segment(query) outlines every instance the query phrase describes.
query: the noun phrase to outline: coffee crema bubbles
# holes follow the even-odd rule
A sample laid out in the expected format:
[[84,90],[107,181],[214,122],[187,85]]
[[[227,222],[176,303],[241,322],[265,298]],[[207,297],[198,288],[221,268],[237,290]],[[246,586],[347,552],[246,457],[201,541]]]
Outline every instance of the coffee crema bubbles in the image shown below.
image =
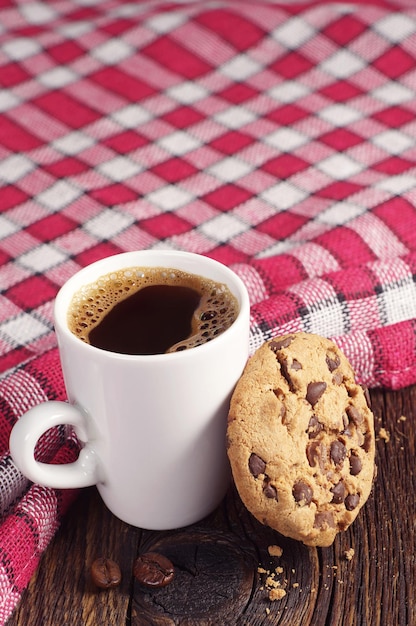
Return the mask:
[[71,332],[84,342],[109,351],[127,354],[161,354],[181,351],[205,344],[229,328],[238,316],[239,310],[238,301],[226,285],[202,276],[172,268],[156,267],[131,267],[112,272],[81,288],[73,297],[68,312],[68,326]]

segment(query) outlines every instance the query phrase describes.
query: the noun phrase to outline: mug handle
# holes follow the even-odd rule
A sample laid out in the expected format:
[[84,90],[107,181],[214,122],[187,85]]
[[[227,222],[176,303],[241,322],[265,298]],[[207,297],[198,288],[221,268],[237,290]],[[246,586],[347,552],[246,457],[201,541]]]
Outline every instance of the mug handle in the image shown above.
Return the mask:
[[43,434],[52,427],[65,424],[72,425],[81,440],[87,440],[87,428],[85,416],[79,408],[64,402],[56,401],[49,401],[38,405],[30,409],[18,419],[12,429],[9,442],[11,456],[18,469],[30,480],[43,486],[61,489],[87,487],[98,483],[98,457],[92,448],[87,444],[81,449],[77,460],[70,463],[59,465],[40,462],[35,459],[35,448],[38,441]]

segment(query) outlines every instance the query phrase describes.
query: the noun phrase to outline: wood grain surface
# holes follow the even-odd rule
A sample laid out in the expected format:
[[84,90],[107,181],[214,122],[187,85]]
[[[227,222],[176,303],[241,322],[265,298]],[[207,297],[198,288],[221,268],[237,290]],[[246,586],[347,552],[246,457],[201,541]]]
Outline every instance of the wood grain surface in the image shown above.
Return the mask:
[[[291,626],[416,626],[416,452],[416,387],[397,391],[371,390],[372,406],[376,419],[378,475],[370,498],[351,528],[339,535],[330,548],[309,548],[285,538],[257,522],[245,509],[232,485],[222,505],[201,523],[172,532],[149,532],[128,526],[108,512],[94,489],[84,490],[64,521],[55,538],[44,554],[39,567],[8,626],[90,626],[105,625],[128,626],[180,626],[233,624],[248,626],[272,625]],[[169,557],[175,566],[175,578],[171,584],[158,590],[149,590],[139,585],[131,574],[136,555],[149,550],[159,551]],[[96,590],[90,578],[90,564],[101,555],[118,561],[124,574],[121,586],[111,590]],[[269,600],[270,576],[286,593],[280,600]],[[280,546],[283,551],[280,557],[269,555],[271,545]]]

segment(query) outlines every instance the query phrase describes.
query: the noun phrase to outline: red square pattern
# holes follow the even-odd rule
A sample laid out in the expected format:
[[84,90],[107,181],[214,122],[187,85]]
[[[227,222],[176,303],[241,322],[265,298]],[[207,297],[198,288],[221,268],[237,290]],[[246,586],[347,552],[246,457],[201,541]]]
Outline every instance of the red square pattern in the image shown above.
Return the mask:
[[373,209],[373,213],[380,218],[408,249],[412,250],[416,250],[416,215],[414,205],[408,202],[405,198],[399,196],[390,199],[386,202]]
[[288,211],[283,211],[268,219],[257,226],[259,231],[266,233],[272,237],[277,241],[281,241],[291,236],[305,224],[309,220],[302,216],[289,213]]
[[389,48],[386,53],[373,62],[374,67],[382,73],[392,79],[397,79],[397,78],[410,70],[413,70],[415,65],[414,56],[409,55],[406,51],[396,45],[395,47]]
[[339,152],[344,151],[363,142],[365,140],[362,137],[351,131],[344,128],[338,128],[322,135],[318,139],[335,150]]
[[0,67],[0,84],[3,89],[9,88],[19,84],[23,83],[28,80],[30,76],[23,67],[14,63],[10,63]]
[[320,196],[326,198],[336,200],[342,200],[350,196],[355,193],[359,192],[362,188],[361,186],[351,182],[347,181],[337,181],[323,188],[317,192]]
[[230,265],[236,263],[243,263],[248,261],[249,256],[227,244],[225,244],[216,246],[213,250],[205,255],[226,265]]
[[262,169],[279,179],[285,179],[310,167],[310,164],[302,159],[290,154],[284,154],[270,160],[263,164]]
[[267,287],[267,291],[271,294],[276,293],[302,281],[308,277],[308,273],[305,270],[301,262],[294,256],[286,254],[279,255],[279,263],[276,263],[274,257],[264,259],[256,261],[253,264],[256,269],[259,273]]
[[81,266],[85,266],[103,258],[122,252],[122,251],[119,247],[108,241],[103,241],[85,251],[82,252],[74,258],[75,262]]
[[37,148],[42,145],[42,142],[34,135],[26,130],[18,124],[3,115],[0,127],[0,145],[4,148],[17,152],[26,152]]
[[250,193],[234,185],[230,184],[221,186],[220,188],[206,195],[202,199],[208,204],[222,211],[226,212],[243,203],[251,197]]
[[217,35],[223,38],[228,44],[239,50],[246,50],[255,45],[264,37],[265,32],[252,21],[246,20],[242,15],[238,15],[230,10],[216,9],[210,11],[206,11],[196,18],[196,21],[210,29]]
[[288,126],[293,124],[309,116],[310,112],[305,110],[301,107],[295,104],[289,104],[274,109],[268,113],[267,113],[266,117],[271,120],[283,126]]
[[217,94],[220,97],[234,104],[240,104],[254,97],[258,96],[258,91],[247,85],[240,83],[234,83],[229,86],[225,89]]
[[358,273],[356,266],[351,268],[344,268],[343,271],[334,272],[326,275],[325,279],[333,288],[338,295],[340,300],[345,300],[352,301],[358,298],[368,297],[374,295],[374,285],[376,281],[372,272],[361,267]]
[[26,229],[31,235],[39,239],[39,241],[44,242],[50,241],[60,236],[69,232],[78,226],[74,221],[61,214],[57,213],[46,217],[28,226]]
[[225,154],[232,155],[242,150],[246,147],[254,143],[254,138],[239,131],[229,131],[215,139],[210,144],[211,147]]
[[12,185],[8,185],[3,187],[1,191],[1,207],[0,211],[5,211],[19,204],[23,204],[28,197],[23,191]]
[[124,72],[120,69],[113,67],[107,67],[89,76],[89,78],[108,90],[121,96],[130,102],[140,101],[155,94],[155,90],[151,86],[143,81]]
[[[52,91],[32,101],[45,113],[50,114],[52,118],[56,118],[67,125],[70,128],[78,129],[90,124],[99,119],[100,115],[92,108],[78,101],[71,95],[63,91]],[[76,93],[76,87],[72,85],[71,91]]]
[[373,115],[374,119],[383,124],[388,128],[397,128],[402,126],[414,120],[414,112],[402,106],[392,106],[383,109]]
[[185,160],[178,158],[172,158],[153,167],[152,170],[155,174],[165,181],[170,183],[174,183],[187,178],[198,172],[197,168],[196,168]]
[[79,159],[67,157],[50,164],[45,164],[44,169],[53,176],[57,178],[63,178],[72,176],[76,176],[90,169],[90,166]]
[[294,79],[307,72],[313,68],[313,62],[308,59],[298,52],[294,51],[290,51],[270,66],[270,69],[277,73],[279,75],[287,79]]
[[178,107],[167,113],[160,118],[164,120],[170,124],[175,128],[180,129],[189,128],[195,124],[206,118],[203,114],[192,108],[188,106],[178,106]]
[[355,231],[344,226],[339,226],[319,236],[315,239],[315,243],[319,244],[329,251],[337,260],[341,268],[352,266],[358,266],[375,260],[375,255],[359,235]]
[[189,51],[168,37],[160,37],[158,40],[141,49],[142,54],[151,58],[163,67],[165,67],[171,71],[190,80],[203,76],[212,70],[212,66],[200,57],[196,56],[193,51]]
[[148,139],[144,137],[136,131],[127,130],[102,140],[103,144],[120,154],[127,154],[148,144]]
[[339,19],[335,20],[327,27],[322,32],[323,34],[341,47],[349,43],[363,33],[366,29],[368,25],[357,19],[352,15],[343,15]]
[[119,183],[115,183],[104,187],[97,188],[90,192],[91,197],[104,206],[112,206],[129,202],[136,200],[138,196],[137,192],[136,192],[127,186]]
[[410,161],[402,158],[393,156],[383,160],[379,162],[372,166],[373,171],[374,170],[390,176],[400,174],[409,169],[414,168],[415,164],[414,161]]
[[345,102],[353,100],[353,98],[357,97],[363,94],[363,92],[358,86],[354,85],[349,82],[345,80],[338,80],[335,82],[333,82],[326,86],[320,89],[320,93],[326,97],[330,100],[336,102]]
[[69,40],[55,45],[48,48],[48,54],[59,64],[64,65],[70,63],[83,56],[87,52],[79,45],[74,41]]
[[165,239],[169,237],[173,237],[191,230],[192,226],[189,222],[173,214],[172,213],[160,215],[140,221],[140,227],[157,239]]
[[57,290],[57,286],[53,284],[50,280],[44,276],[38,275],[34,275],[11,287],[6,293],[7,298],[23,310],[33,309],[51,300],[56,296]]

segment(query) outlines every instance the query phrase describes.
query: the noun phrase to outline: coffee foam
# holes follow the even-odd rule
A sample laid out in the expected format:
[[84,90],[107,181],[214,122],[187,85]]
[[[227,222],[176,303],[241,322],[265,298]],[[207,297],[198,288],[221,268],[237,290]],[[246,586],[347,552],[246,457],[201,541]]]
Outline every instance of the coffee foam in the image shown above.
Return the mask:
[[153,285],[175,285],[188,287],[198,292],[201,298],[192,320],[192,330],[189,337],[171,347],[167,352],[175,352],[195,347],[208,342],[231,326],[238,316],[239,308],[237,300],[226,285],[201,276],[172,268],[156,267],[132,267],[107,274],[101,277],[95,282],[84,286],[73,296],[68,313],[68,326],[71,332],[83,341],[89,343],[89,334],[116,305],[141,289]]

